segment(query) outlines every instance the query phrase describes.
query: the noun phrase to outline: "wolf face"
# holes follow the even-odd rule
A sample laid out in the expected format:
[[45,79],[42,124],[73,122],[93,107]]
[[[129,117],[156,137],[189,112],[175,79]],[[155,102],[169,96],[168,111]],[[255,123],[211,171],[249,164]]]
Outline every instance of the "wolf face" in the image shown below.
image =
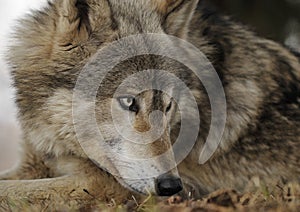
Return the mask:
[[[176,164],[171,144],[170,135],[170,122],[171,118],[174,114],[172,99],[166,94],[161,93],[154,90],[149,90],[139,94],[127,93],[118,95],[111,100],[111,109],[113,116],[112,122],[107,120],[103,122],[99,123],[100,129],[104,138],[100,145],[105,145],[101,148],[107,149],[106,154],[110,162],[111,160],[112,169],[104,164],[102,167],[114,174],[114,168],[117,172],[117,179],[126,186],[136,191],[144,193],[150,192],[162,195],[167,195],[172,192],[176,193],[182,189],[182,185],[179,178],[176,168]],[[170,172],[167,176],[163,177],[166,172]],[[158,186],[166,184],[165,187]],[[157,101],[154,106],[153,101]]]
[[[97,126],[93,126],[86,124],[91,116],[86,116],[89,112],[79,113],[80,118],[78,118],[77,134],[82,135],[79,140],[86,152],[98,166],[104,169],[115,176],[121,184],[135,191],[142,193],[152,193],[165,196],[179,192],[182,188],[182,184],[176,167],[177,163],[172,145],[175,141],[176,134],[171,136],[172,133],[177,132],[181,122],[181,114],[192,123],[193,117],[197,117],[197,109],[188,104],[193,101],[193,96],[186,91],[176,80],[180,80],[175,75],[166,71],[166,61],[152,57],[151,66],[156,62],[158,70],[146,69],[149,65],[146,58],[141,58],[135,58],[124,62],[113,70],[103,79],[95,98],[95,115],[97,122]],[[131,74],[129,77],[120,75],[124,69],[130,70]],[[145,68],[145,71],[137,71],[134,74],[134,64],[139,64],[139,69]],[[81,108],[83,104],[93,105],[93,103],[84,103],[81,96],[78,103]],[[179,107],[185,107],[186,114],[180,112]],[[90,70],[94,67],[98,68],[100,65],[85,67]],[[93,149],[89,151],[89,145],[94,145]],[[84,77],[88,82],[93,81],[87,79],[89,74]],[[92,133],[86,136],[88,130]],[[110,82],[114,84],[110,86],[107,86]],[[82,89],[89,86],[82,85]],[[188,140],[190,136],[183,136]],[[112,80],[117,75],[118,79]],[[95,133],[98,129],[100,133]],[[176,67],[174,63],[172,68]],[[177,71],[180,69],[177,65]],[[98,71],[93,71],[94,74]]]
[[[141,92],[137,89],[150,83],[159,82],[151,78],[156,71],[149,71],[153,73],[143,73],[150,78],[150,82],[142,77],[137,77],[140,79],[132,79],[128,80],[115,92],[114,97],[108,100],[108,104],[103,107],[102,113],[108,114],[109,119],[103,120],[103,116],[99,117],[99,126],[104,138],[100,145],[109,145],[100,148],[106,148],[106,154],[113,167],[117,172],[117,178],[122,182],[133,190],[145,193],[149,192],[154,193],[158,193],[166,196],[165,189],[156,186],[162,182],[158,181],[158,177],[169,171],[168,182],[163,183],[170,183],[170,189],[177,193],[182,187],[178,174],[176,170],[175,160],[172,149],[170,135],[171,120],[175,115],[175,103],[169,95],[159,90],[150,89],[152,86],[147,86],[149,89]],[[109,167],[107,168],[104,163],[102,166],[112,173]],[[103,103],[100,99],[99,104]]]

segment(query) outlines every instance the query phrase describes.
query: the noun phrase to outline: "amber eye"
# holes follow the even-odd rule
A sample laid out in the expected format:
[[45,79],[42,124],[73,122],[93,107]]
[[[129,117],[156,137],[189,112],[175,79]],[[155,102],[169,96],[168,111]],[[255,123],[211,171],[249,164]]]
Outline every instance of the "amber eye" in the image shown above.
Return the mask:
[[118,100],[121,106],[124,110],[126,110],[134,112],[138,112],[138,105],[136,103],[136,99],[134,97],[126,96],[127,97],[122,97],[118,98]]

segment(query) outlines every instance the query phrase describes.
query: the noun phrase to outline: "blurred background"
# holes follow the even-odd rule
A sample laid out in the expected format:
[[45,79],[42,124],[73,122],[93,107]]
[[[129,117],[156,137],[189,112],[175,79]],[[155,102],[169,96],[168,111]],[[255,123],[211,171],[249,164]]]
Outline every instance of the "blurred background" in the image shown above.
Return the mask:
[[[260,35],[277,41],[294,49],[300,51],[300,0],[205,0],[214,6],[216,10],[231,16],[238,21],[248,25]],[[13,29],[16,24],[15,20],[28,12],[32,9],[38,8],[45,4],[46,0],[0,0],[0,88],[0,171],[11,167],[18,161],[18,144],[21,139],[21,132],[16,119],[16,109],[14,103],[14,91],[11,86],[9,69],[5,62],[5,55],[7,50],[7,46],[11,42],[10,35]]]
[[16,109],[14,103],[14,91],[11,86],[10,76],[9,68],[5,62],[5,58],[7,47],[12,40],[10,40],[11,34],[16,23],[15,20],[29,12],[30,9],[38,8],[47,1],[45,0],[0,0],[0,171],[7,169],[11,167],[17,162],[18,158],[18,144],[20,141],[21,136],[21,132],[16,119]]
[[260,35],[264,37],[272,39],[282,43],[296,50],[300,51],[300,0],[204,0],[211,3],[216,8],[220,11],[231,16],[236,20],[249,26]]

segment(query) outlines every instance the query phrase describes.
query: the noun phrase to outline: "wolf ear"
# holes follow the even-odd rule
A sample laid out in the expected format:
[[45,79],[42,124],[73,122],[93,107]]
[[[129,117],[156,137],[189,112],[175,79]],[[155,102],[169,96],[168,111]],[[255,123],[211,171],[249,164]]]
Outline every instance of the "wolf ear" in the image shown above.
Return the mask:
[[57,28],[61,40],[59,40],[60,45],[65,45],[78,43],[88,39],[91,32],[91,28],[89,18],[89,6],[85,0],[64,0],[59,2],[61,3],[57,6],[58,16],[59,14]]
[[174,35],[178,37],[183,38],[187,36],[189,24],[191,20],[195,10],[198,4],[199,0],[155,0],[157,4],[159,12],[163,14],[164,15],[164,19],[163,26],[167,34],[169,34]]

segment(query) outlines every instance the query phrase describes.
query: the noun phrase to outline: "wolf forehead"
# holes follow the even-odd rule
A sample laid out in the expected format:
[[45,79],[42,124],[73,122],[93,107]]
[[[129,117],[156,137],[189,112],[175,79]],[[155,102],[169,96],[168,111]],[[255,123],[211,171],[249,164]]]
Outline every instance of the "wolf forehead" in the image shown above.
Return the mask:
[[74,27],[77,25],[77,29],[81,32],[78,34],[84,38],[89,34],[97,35],[97,33],[102,33],[110,30],[114,31],[117,38],[139,33],[161,33],[166,32],[169,34],[175,34],[180,37],[184,34],[183,31],[191,18],[191,8],[194,8],[198,1],[199,0],[191,0],[187,1],[181,0],[125,0],[121,1],[117,0],[66,0],[64,1],[53,1],[56,6],[57,12],[60,17],[60,24],[62,31],[67,28]]
[[[63,1],[55,1],[53,2],[60,16],[69,19],[64,21],[66,26],[70,23],[78,24],[82,25],[78,29],[84,30],[88,33],[92,31],[103,30],[108,26],[114,30],[118,30],[120,35],[128,34],[146,31],[154,32],[161,28],[159,23],[161,22],[162,15],[155,8],[153,1],[143,0],[125,0],[121,1],[115,0],[67,0]],[[81,23],[75,23],[78,19]],[[108,24],[105,27],[104,23]]]

